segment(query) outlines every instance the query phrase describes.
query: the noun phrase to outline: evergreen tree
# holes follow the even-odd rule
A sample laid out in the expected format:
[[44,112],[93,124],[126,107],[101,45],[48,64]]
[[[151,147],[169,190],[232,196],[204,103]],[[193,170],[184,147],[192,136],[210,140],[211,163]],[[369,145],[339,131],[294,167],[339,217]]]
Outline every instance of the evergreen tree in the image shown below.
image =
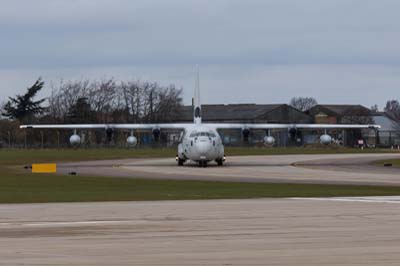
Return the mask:
[[38,92],[44,87],[44,82],[40,77],[32,86],[28,88],[26,93],[23,95],[17,95],[15,98],[9,97],[9,101],[5,104],[4,109],[3,116],[7,117],[11,119],[16,119],[22,122],[28,122],[32,120],[35,115],[41,114],[44,112],[45,108],[40,105],[46,100],[43,99],[37,101],[33,101]]
[[91,106],[88,102],[88,99],[84,97],[80,98],[79,98],[75,104],[71,106],[67,115],[66,120],[70,123],[95,123],[96,121],[96,112],[92,110]]

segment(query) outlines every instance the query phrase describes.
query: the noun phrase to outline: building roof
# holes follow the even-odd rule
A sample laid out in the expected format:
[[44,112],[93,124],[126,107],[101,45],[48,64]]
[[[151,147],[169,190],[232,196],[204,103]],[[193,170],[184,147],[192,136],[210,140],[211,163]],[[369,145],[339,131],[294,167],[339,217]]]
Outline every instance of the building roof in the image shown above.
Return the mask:
[[383,131],[394,131],[399,130],[400,126],[399,124],[386,113],[382,112],[377,112],[372,114],[372,118],[375,124],[379,125],[382,127],[378,130]]
[[345,116],[367,116],[371,115],[371,110],[361,105],[345,105],[323,104],[325,105],[320,104],[316,105],[309,110],[308,113],[312,115],[319,114],[317,113],[323,112],[329,115],[334,116],[342,117]]
[[[202,105],[202,115],[203,121],[210,122],[272,122],[279,123],[302,122],[310,122],[313,120],[308,115],[286,104],[264,104],[260,105],[256,104],[229,104],[227,105],[219,104],[213,105]],[[184,106],[182,117],[178,120],[183,121],[193,121],[193,106]]]

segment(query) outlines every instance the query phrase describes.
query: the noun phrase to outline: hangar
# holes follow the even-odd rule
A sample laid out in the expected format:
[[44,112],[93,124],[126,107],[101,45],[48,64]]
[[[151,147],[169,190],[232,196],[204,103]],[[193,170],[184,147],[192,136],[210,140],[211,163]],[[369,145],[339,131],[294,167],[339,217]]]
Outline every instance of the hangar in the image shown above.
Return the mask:
[[[372,112],[367,108],[361,105],[316,105],[305,113],[287,104],[217,104],[213,105],[202,105],[203,122],[238,123],[315,123],[338,124],[368,124],[373,123]],[[310,144],[318,143],[319,137],[323,132],[320,130],[299,130],[295,131],[281,130],[273,130],[268,132],[275,137],[277,146],[288,146]],[[376,145],[378,133],[373,130],[356,130],[332,130],[328,133],[333,136],[337,143],[348,146],[356,145],[360,139],[369,145]],[[253,145],[262,144],[264,136],[269,133],[262,130],[250,132],[249,136],[244,136],[240,130],[226,130],[220,132],[225,143],[229,145],[243,145],[243,143]],[[182,114],[176,122],[189,122],[192,120],[193,106],[184,106]]]
[[[371,110],[361,105],[330,105],[332,104],[323,105],[319,104],[305,112],[312,117],[313,123],[340,124],[373,124],[372,114]],[[337,130],[331,133],[339,143],[348,146],[353,146],[357,144],[359,140],[361,140],[368,145],[376,146],[378,133],[373,130],[361,130],[358,129],[354,130]]]
[[[202,105],[202,114],[204,122],[217,123],[313,123],[312,118],[308,115],[286,104],[230,104],[226,105],[220,104],[215,105]],[[263,143],[263,137],[269,133],[264,130],[251,131],[248,136],[243,136],[241,130],[222,130],[220,133],[225,144],[232,145],[253,144]],[[276,140],[276,145],[281,146],[291,145],[290,138],[287,131],[277,130],[271,130],[270,134],[274,136]],[[183,114],[177,122],[192,122],[193,106],[184,106],[183,110]]]

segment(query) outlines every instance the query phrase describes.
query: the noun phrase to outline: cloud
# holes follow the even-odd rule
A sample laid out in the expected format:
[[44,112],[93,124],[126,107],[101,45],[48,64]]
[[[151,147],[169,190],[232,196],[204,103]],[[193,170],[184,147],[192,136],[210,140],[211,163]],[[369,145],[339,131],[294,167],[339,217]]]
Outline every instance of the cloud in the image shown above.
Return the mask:
[[[2,88],[2,95],[14,92],[10,87],[19,88],[28,86],[36,76],[42,76],[51,80],[88,75],[99,78],[105,75],[127,77],[134,73],[144,77],[152,77],[185,86],[191,86],[189,75],[184,74],[183,80],[170,78],[166,73],[190,72],[191,66],[198,63],[206,70],[205,77],[221,91],[237,89],[233,95],[240,99],[257,100],[261,98],[248,96],[242,88],[250,84],[268,100],[285,101],[294,94],[298,95],[314,93],[322,99],[340,102],[357,101],[368,103],[373,100],[357,98],[357,94],[366,94],[360,91],[351,96],[339,98],[329,92],[333,85],[345,91],[349,88],[371,92],[379,86],[379,91],[387,91],[387,98],[396,97],[398,78],[389,74],[393,71],[397,72],[400,65],[400,23],[398,16],[400,2],[393,0],[329,0],[325,1],[305,0],[251,0],[247,1],[231,0],[206,1],[202,0],[135,1],[125,0],[15,0],[2,2],[0,13],[0,33],[2,37],[0,44],[0,76],[7,85]],[[210,101],[215,102],[233,99],[217,92]],[[263,92],[263,87],[278,87],[271,98],[269,91]],[[218,71],[224,79],[220,82],[212,75]],[[325,91],[323,95],[317,93]]]

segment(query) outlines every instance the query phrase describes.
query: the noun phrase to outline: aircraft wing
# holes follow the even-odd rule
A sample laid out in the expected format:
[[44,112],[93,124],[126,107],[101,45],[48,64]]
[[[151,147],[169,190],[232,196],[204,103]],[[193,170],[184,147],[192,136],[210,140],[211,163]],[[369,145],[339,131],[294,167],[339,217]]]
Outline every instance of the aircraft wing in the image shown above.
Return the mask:
[[23,129],[73,129],[71,130],[80,129],[126,129],[130,130],[139,129],[147,130],[158,129],[184,129],[188,127],[192,126],[192,124],[178,123],[162,123],[158,124],[49,124],[21,125],[20,128]]
[[[366,124],[284,124],[262,123],[205,123],[204,125],[218,129],[289,129],[293,128],[300,129],[368,129],[366,128],[375,129],[379,129],[380,125]],[[163,123],[157,124],[152,124],[49,124],[21,125],[20,129],[129,129],[141,129],[145,130],[160,129],[185,129],[193,126],[193,123]]]
[[265,124],[253,123],[242,123],[244,124],[238,123],[212,123],[208,124],[205,125],[219,129],[292,129],[290,128],[299,129],[369,129],[379,129],[380,127],[379,125],[367,124],[273,124],[263,123]]

